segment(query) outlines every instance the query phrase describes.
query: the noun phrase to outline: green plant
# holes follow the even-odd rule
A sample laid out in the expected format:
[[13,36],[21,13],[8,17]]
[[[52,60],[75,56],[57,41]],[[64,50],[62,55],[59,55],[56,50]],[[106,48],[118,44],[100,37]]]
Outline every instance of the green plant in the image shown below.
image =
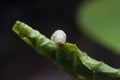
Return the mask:
[[79,6],[76,12],[77,12],[76,21],[78,25],[78,26],[83,33],[85,34],[92,40],[100,45],[101,45],[109,49],[118,54],[120,54],[120,0],[90,0],[83,3],[83,4]]
[[113,68],[109,66],[103,62],[102,61],[98,61],[88,56],[87,53],[84,52],[78,49],[78,47],[74,44],[68,43],[58,44],[51,40],[47,38],[38,31],[19,21],[18,20],[14,26],[13,26],[12,30],[24,41],[28,44],[40,54],[46,57],[47,57],[53,61],[57,66],[68,74],[75,80],[120,80],[120,70],[118,69]]

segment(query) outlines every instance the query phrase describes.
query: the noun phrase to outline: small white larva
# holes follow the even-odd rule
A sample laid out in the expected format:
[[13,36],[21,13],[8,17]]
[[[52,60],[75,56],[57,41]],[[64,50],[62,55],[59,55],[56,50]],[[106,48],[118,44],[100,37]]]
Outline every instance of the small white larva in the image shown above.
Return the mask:
[[66,35],[64,31],[62,30],[57,30],[52,34],[51,39],[52,40],[56,43],[59,44],[64,44],[66,41]]

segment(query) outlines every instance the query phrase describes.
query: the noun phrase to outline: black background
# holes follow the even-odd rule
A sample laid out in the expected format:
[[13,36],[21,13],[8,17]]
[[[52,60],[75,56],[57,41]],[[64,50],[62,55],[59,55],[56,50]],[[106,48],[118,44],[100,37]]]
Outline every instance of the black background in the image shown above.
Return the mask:
[[95,43],[82,34],[75,23],[75,12],[78,5],[82,4],[83,0],[32,0],[20,0],[18,1],[13,0],[9,1],[0,1],[0,80],[71,80],[71,78],[63,72],[58,69],[50,60],[38,54],[30,47],[25,43],[11,30],[13,25],[14,25],[17,20],[24,22],[29,25],[36,29],[37,29],[43,34],[50,38],[51,34],[57,29],[62,29],[66,32],[67,36],[67,41],[70,42],[77,44],[78,47],[82,50],[88,52],[88,56],[89,55],[99,60],[102,60],[108,64],[114,67],[119,67],[120,65],[118,64],[120,59],[119,60],[120,57],[114,54],[110,51]]

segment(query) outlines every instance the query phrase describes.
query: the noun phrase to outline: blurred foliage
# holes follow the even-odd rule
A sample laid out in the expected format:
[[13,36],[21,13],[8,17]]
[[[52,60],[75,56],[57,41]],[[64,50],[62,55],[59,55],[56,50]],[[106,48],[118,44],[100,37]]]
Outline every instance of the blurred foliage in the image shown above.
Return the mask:
[[77,10],[77,15],[76,17],[77,23],[82,32],[83,32],[89,37],[96,42],[105,47],[106,47],[111,50],[115,52],[116,53],[120,54],[120,0],[101,0],[95,1],[97,0],[93,1],[94,0],[90,1],[83,2],[82,6],[80,5]]

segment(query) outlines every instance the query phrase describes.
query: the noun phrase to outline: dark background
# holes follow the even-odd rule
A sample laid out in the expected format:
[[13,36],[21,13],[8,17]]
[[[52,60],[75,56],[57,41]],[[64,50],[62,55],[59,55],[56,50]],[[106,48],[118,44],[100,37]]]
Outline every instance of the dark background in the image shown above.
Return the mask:
[[0,80],[71,80],[71,79],[68,75],[61,71],[48,59],[38,54],[30,47],[25,43],[11,30],[13,25],[14,25],[17,20],[24,22],[29,25],[36,29],[37,29],[43,34],[50,38],[51,34],[57,29],[62,29],[66,32],[68,41],[69,42],[75,43],[82,50],[88,52],[88,56],[89,55],[99,60],[102,60],[108,64],[116,68],[120,66],[118,63],[120,57],[114,54],[109,50],[105,49],[105,48],[95,43],[89,39],[78,30],[77,26],[75,23],[75,12],[78,5],[82,4],[83,0],[32,0],[20,0],[18,1],[13,0],[9,1],[1,1],[0,4]]

